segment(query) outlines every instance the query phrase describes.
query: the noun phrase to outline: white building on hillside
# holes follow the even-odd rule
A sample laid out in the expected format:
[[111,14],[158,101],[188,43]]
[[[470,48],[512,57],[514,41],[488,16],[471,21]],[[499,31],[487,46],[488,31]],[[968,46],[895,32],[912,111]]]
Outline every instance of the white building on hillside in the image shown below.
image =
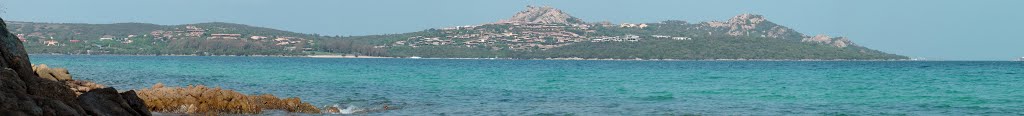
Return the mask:
[[687,37],[672,37],[672,39],[677,40],[690,40],[693,38]]

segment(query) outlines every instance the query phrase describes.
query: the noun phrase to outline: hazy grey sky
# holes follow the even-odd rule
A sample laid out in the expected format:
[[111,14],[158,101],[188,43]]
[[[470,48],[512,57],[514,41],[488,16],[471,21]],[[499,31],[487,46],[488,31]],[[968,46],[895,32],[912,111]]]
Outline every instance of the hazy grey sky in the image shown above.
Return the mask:
[[608,21],[618,23],[658,22],[664,20],[683,20],[693,22],[717,20],[725,20],[740,13],[752,13],[765,15],[769,20],[792,28],[809,35],[823,34],[848,37],[857,44],[887,52],[921,58],[944,60],[1006,60],[1024,56],[1024,40],[1021,36],[1024,26],[1023,0],[851,0],[843,1],[821,0],[597,0],[0,0],[0,7],[4,11],[0,16],[7,20],[20,21],[72,23],[103,23],[138,22],[171,25],[216,21],[245,24],[305,33],[317,33],[325,35],[366,35],[410,32],[424,29],[494,22],[509,17],[529,5],[553,6],[589,22]]

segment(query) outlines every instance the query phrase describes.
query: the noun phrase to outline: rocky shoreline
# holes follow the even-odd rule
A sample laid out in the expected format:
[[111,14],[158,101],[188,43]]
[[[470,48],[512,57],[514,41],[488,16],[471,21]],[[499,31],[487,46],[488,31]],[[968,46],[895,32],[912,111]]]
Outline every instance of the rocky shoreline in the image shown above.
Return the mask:
[[[130,90],[125,92],[119,93],[113,88],[109,88],[104,85],[82,80],[74,80],[65,68],[51,68],[44,64],[39,65],[34,65],[32,69],[40,78],[63,83],[81,99],[86,99],[94,101],[98,98],[108,95],[118,94],[124,99],[124,103],[129,104],[125,109],[131,109],[137,112],[146,112],[141,114],[149,115],[149,111],[165,113],[184,114],[259,114],[266,110],[280,110],[290,112],[315,114],[321,112],[318,108],[302,101],[296,97],[282,99],[270,94],[256,95],[247,95],[231,90],[223,89],[218,87],[212,88],[201,85],[191,85],[187,87],[165,87],[162,83],[158,83],[149,88],[145,88],[138,90]],[[88,104],[93,102],[82,100]],[[114,103],[121,103],[121,101],[117,101]]]
[[320,113],[320,109],[302,101],[297,97],[281,99],[275,96],[269,94],[257,95],[247,95],[237,92],[220,88],[211,88],[199,85],[184,87],[164,87],[163,83],[159,83],[150,88],[142,89],[138,91],[139,96],[148,104],[149,109],[158,112],[189,114],[217,114],[221,113],[238,114],[257,114],[262,113],[264,109],[277,110],[281,110],[289,112],[305,113],[309,113],[313,114]]
[[[304,113],[321,113],[319,109],[296,98],[281,99],[271,95],[246,95],[235,91],[218,88],[209,88],[201,85],[185,87],[164,87],[159,83],[150,88],[120,92],[114,88],[83,80],[74,80],[69,72],[63,68],[50,68],[44,64],[32,65],[22,43],[5,28],[0,28],[0,115],[11,116],[45,115],[50,116],[83,116],[87,115],[102,116],[151,116],[153,111],[163,113],[218,115],[223,114],[259,114],[265,109]],[[6,27],[5,23],[0,18],[0,27]],[[338,109],[333,107],[326,107],[330,109]]]
[[[4,27],[0,31],[0,114],[17,116],[28,115],[113,115],[119,116],[124,115],[147,116],[152,114],[149,111],[133,91],[129,91],[118,93],[116,89],[112,88],[106,88],[90,90],[80,94],[76,94],[77,90],[73,90],[65,83],[76,83],[70,80],[70,75],[66,70],[56,69],[46,69],[40,72],[35,70],[30,61],[25,49],[21,42]],[[0,23],[0,26],[6,27],[6,23]],[[40,70],[42,66],[35,69]]]

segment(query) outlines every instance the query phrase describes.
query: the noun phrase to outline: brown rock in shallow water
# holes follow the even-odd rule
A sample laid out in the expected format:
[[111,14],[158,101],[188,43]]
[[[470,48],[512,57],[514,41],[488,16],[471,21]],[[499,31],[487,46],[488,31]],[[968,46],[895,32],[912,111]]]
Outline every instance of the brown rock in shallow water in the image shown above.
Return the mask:
[[139,97],[143,99],[150,110],[157,112],[182,113],[191,114],[254,114],[261,113],[263,109],[267,109],[284,110],[290,112],[313,113],[319,113],[319,110],[308,103],[304,103],[297,98],[280,99],[274,96],[269,94],[254,96],[249,96],[230,90],[226,90],[219,88],[210,88],[200,85],[181,88],[175,87],[163,87],[163,84],[158,83],[151,88],[138,91]]
[[157,88],[163,88],[164,86],[164,84],[160,83],[156,83],[158,84],[153,85],[152,89],[153,87],[154,89]]
[[47,65],[43,64],[39,64],[41,65],[37,65],[33,66],[33,71],[41,78],[42,78],[54,81],[68,81],[72,80],[72,78],[67,69],[63,68],[49,68]]
[[284,110],[290,112],[303,112],[307,113],[318,112],[320,110],[307,103],[303,103],[299,98],[295,97],[283,99],[279,99],[273,95],[267,94],[255,96],[249,96],[250,100],[255,101],[262,102],[258,104],[261,108],[270,109],[279,109]]
[[35,73],[41,78],[53,81],[57,81],[57,80],[51,73],[49,68],[46,68],[46,65],[40,65],[36,68],[34,68]]
[[67,69],[63,68],[53,68],[55,69],[51,69],[51,74],[59,81],[67,81],[72,80],[72,78]]
[[64,82],[70,89],[74,91],[76,95],[80,95],[91,90],[103,88],[107,88],[105,86],[88,81],[76,80],[69,80],[71,81],[66,81]]

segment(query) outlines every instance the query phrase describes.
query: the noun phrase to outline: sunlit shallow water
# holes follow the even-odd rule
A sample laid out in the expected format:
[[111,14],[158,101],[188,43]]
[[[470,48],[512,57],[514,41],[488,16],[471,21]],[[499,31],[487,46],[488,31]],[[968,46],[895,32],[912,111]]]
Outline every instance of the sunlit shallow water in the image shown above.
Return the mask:
[[417,114],[466,115],[661,115],[703,114],[708,115],[769,115],[792,114],[827,115],[1024,115],[1024,62],[907,62],[885,61],[594,61],[506,60],[375,59],[331,59],[288,57],[210,57],[188,56],[97,56],[31,55],[32,63],[68,68],[76,79],[90,80],[123,90],[145,88],[159,82],[169,85],[180,86],[199,84],[237,90],[249,94],[268,93],[283,97],[299,97],[317,106],[334,105],[365,107],[379,107],[384,104],[396,109],[369,115],[413,115]]

